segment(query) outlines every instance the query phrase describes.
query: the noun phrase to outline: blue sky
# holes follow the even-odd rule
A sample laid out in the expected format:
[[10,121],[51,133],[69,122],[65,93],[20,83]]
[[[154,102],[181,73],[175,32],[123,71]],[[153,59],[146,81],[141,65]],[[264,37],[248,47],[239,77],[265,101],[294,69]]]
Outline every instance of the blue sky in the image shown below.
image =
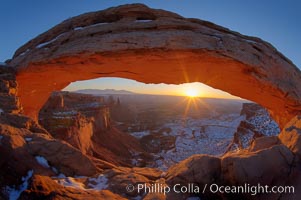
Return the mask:
[[[1,26],[0,37],[0,63],[11,57],[16,49],[31,39],[66,19],[86,12],[101,10],[113,6],[129,3],[143,3],[151,7],[163,9],[175,12],[185,17],[198,18],[218,24],[239,32],[246,35],[257,36],[269,42],[293,62],[297,67],[301,68],[301,60],[300,51],[301,42],[300,38],[301,32],[301,1],[297,0],[281,0],[277,1],[273,0],[244,0],[218,0],[153,0],[149,1],[111,0],[43,0],[1,0],[0,5],[0,22]],[[128,89],[119,87],[122,86],[131,88],[131,83],[121,79],[107,79],[105,80],[94,80],[95,84],[102,85],[112,83],[112,88],[119,89]],[[92,85],[85,83],[77,84],[82,85]]]

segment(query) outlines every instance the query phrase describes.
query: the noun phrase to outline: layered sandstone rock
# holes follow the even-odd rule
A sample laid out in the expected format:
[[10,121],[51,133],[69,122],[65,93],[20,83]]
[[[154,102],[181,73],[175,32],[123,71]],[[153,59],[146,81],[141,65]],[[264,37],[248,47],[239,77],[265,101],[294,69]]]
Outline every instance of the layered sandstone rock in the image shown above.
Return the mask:
[[71,199],[92,199],[105,200],[109,199],[114,200],[124,200],[126,199],[122,197],[107,190],[96,191],[94,190],[80,190],[70,187],[65,187],[61,185],[60,185],[50,178],[46,176],[43,176],[35,175],[30,181],[28,188],[22,194],[19,199],[21,200],[38,199],[54,199],[58,200]]
[[89,95],[65,92],[54,92],[40,111],[39,118],[39,123],[45,127],[52,135],[53,137],[64,140],[80,150],[85,154],[91,154],[92,143],[91,141],[94,134],[95,133],[101,134],[107,132],[110,128],[110,117],[109,108],[104,103],[103,97],[97,97]]
[[[271,117],[265,108],[257,104],[253,103],[243,103],[241,112],[241,116],[245,116],[245,119],[241,121],[234,135],[232,143],[228,147],[227,151],[235,151],[248,148],[252,145],[253,141],[260,137],[271,136],[276,136],[279,134],[280,130],[277,124]],[[268,143],[274,144],[271,139]],[[263,141],[268,141],[264,139],[259,141],[256,143]],[[254,149],[259,147],[250,147]]]
[[296,116],[287,124],[280,134],[279,137],[282,143],[286,145],[290,150],[301,158],[301,116]]
[[[220,158],[206,155],[194,155],[169,168],[165,177],[166,179],[166,183],[172,187],[177,184],[180,184],[178,191],[181,186],[185,186],[193,184],[203,189],[207,183],[209,185],[214,183],[217,184],[221,182],[221,162]],[[184,194],[169,194],[171,199],[185,199],[192,194],[188,194],[182,193]],[[207,190],[203,195],[210,199],[216,199],[217,195],[210,194]]]
[[104,102],[104,97],[95,96],[86,94],[82,94],[67,92],[54,92],[40,111],[39,117],[39,121],[50,133],[55,138],[60,139],[65,141],[81,151],[83,154],[106,161],[112,164],[127,166],[132,166],[132,159],[134,155],[141,156],[139,155],[145,153],[139,141],[130,135],[122,132],[113,127],[111,127],[110,112],[109,106]]
[[234,95],[257,102],[267,108],[282,128],[293,116],[299,113],[301,109],[300,105],[301,89],[299,85],[301,78],[300,70],[289,60],[268,43],[258,38],[246,36],[209,22],[196,19],[188,19],[167,11],[153,9],[141,4],[132,4],[107,9],[102,11],[87,13],[67,20],[35,38],[30,41],[17,50],[13,58],[9,64],[17,69],[17,80],[20,86],[19,93],[25,113],[36,119],[38,112],[53,90],[59,90],[67,86],[70,82],[108,76],[128,78],[147,83],[160,83],[177,84],[187,82],[202,82],[213,87],[226,91]]
[[[245,36],[208,22],[194,19],[187,19],[169,12],[151,9],[143,5],[133,4],[86,14],[67,20],[26,44],[18,50],[10,63],[17,71],[18,90],[25,113],[37,119],[37,113],[50,95],[51,91],[61,89],[73,81],[108,76],[125,77],[148,83],[178,83],[199,81],[239,96],[259,103],[269,110],[281,128],[294,116],[300,113],[300,72],[292,63],[269,44],[257,38]],[[221,194],[217,196],[226,199],[240,198],[255,199],[299,199],[301,186],[300,179],[300,117],[296,116],[280,133],[280,141],[274,137],[261,140],[255,140],[250,149],[234,153],[229,153],[220,158],[216,158],[203,155],[190,158],[171,168],[165,177],[160,170],[135,168],[121,168],[107,161],[85,155],[68,143],[55,139],[45,130],[28,118],[18,114],[21,110],[17,99],[14,77],[8,68],[1,71],[1,105],[5,106],[0,119],[0,185],[1,189],[0,198],[7,199],[7,189],[22,184],[24,176],[33,170],[33,177],[28,178],[29,186],[21,195],[21,199],[43,198],[48,199],[86,199],[90,198],[107,199],[121,199],[120,195],[128,198],[166,198],[159,195],[138,194],[136,189],[128,195],[125,190],[126,184],[149,183],[172,184],[176,181],[191,181],[202,184],[215,181],[224,185],[261,184],[278,185],[295,185],[297,192],[293,195],[283,194],[251,196],[246,194],[240,196]],[[108,179],[108,189],[119,195],[113,194],[105,189],[99,192],[63,187],[50,178],[61,172],[69,176],[82,175],[93,177],[103,171]],[[108,137],[97,138],[99,142],[114,144],[115,152],[121,152],[136,143],[129,139],[128,146],[118,144],[123,139],[120,134],[112,132]],[[166,199],[181,199],[188,196],[167,196]],[[78,121],[80,125],[90,126],[88,121]],[[38,160],[42,157],[47,161],[48,166]],[[98,151],[104,152],[112,157],[104,148]],[[123,151],[125,156],[132,152]]]
[[0,114],[5,113],[20,113],[22,110],[19,99],[16,95],[17,95],[18,86],[17,84],[15,75],[16,71],[15,69],[6,65],[0,65]]

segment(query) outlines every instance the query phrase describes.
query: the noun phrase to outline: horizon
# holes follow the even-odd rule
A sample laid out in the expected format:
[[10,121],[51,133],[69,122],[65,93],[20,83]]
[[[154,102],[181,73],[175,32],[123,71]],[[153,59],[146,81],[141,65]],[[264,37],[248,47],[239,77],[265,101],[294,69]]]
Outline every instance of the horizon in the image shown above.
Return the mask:
[[[141,95],[158,96],[162,96],[175,97],[190,98],[192,97],[190,97],[186,95],[182,95],[164,94],[155,94],[139,93],[128,90],[120,89],[122,90],[110,89],[94,89],[88,88],[90,89],[83,89],[71,91],[67,90],[55,91],[53,92],[66,92],[84,94],[101,96],[104,95],[112,95],[116,96],[121,95],[119,96],[126,95]],[[252,102],[252,101],[238,97],[236,98],[230,98],[216,97],[200,96],[197,96],[193,97],[191,98],[197,99],[211,99],[228,100],[241,101],[248,102]],[[130,92],[127,94],[109,93],[96,94],[88,93],[82,93],[79,91],[85,91],[88,90],[92,90],[99,91],[112,90],[118,92],[122,91],[126,92]],[[234,97],[236,97],[235,95]]]
[[193,90],[197,93],[196,96],[199,97],[209,98],[228,99],[242,99],[241,97],[235,96],[221,90],[213,88],[205,84],[197,82],[178,84],[179,85],[173,84],[162,84],[164,83],[156,84],[147,84],[133,80],[129,79],[121,78],[99,78],[83,81],[77,81],[70,84],[61,91],[70,91],[70,92],[78,90],[91,89],[96,89],[103,90],[107,89],[122,90],[130,91],[139,94],[159,95],[178,96],[190,96],[187,94],[189,90]]

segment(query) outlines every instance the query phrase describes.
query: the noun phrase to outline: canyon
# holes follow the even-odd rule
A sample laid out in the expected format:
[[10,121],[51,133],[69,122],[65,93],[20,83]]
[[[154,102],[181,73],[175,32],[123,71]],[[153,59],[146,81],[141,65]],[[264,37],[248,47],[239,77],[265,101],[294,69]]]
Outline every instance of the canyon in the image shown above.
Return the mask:
[[[0,66],[0,170],[0,199],[175,199],[299,199],[301,195],[300,147],[301,121],[300,113],[301,105],[301,72],[295,65],[270,44],[258,38],[246,36],[209,22],[196,19],[188,19],[167,11],[148,8],[141,4],[130,4],[84,14],[68,19],[55,27],[33,39],[17,50],[13,58]],[[51,92],[61,90],[73,81],[109,76],[127,78],[147,83],[169,83],[200,82],[260,104],[244,104],[242,111],[233,118],[226,118],[236,125],[226,129],[233,135],[221,139],[223,143],[221,150],[210,155],[206,152],[198,152],[196,141],[215,136],[200,133],[211,129],[202,124],[198,124],[197,128],[186,130],[180,136],[176,130],[181,118],[169,123],[173,128],[167,127],[145,134],[144,128],[133,126],[130,134],[124,132],[116,117],[117,111],[101,97],[63,92]],[[165,195],[158,193],[139,193],[137,188],[127,192],[126,187],[130,184],[136,187],[138,183],[168,185],[194,183],[200,187],[214,183],[224,185],[262,184],[272,186],[292,185],[295,189],[294,194],[284,193],[251,195],[247,194],[225,194],[205,192],[200,194],[179,193],[171,192]],[[179,155],[170,150],[180,148],[186,150],[192,148],[187,156],[167,164],[161,169],[162,162]],[[165,150],[159,145],[148,148],[151,140],[164,142]],[[193,127],[196,122],[192,119],[186,120],[188,127]],[[155,160],[158,154],[165,159]],[[189,141],[192,145],[183,146]]]

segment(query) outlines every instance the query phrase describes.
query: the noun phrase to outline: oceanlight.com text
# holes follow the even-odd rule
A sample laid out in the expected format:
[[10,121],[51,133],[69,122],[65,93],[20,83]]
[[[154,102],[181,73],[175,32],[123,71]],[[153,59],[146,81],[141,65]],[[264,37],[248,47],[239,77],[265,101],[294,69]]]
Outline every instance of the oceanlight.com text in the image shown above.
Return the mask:
[[141,183],[135,186],[131,184],[126,186],[126,192],[132,192],[136,190],[139,194],[155,193],[167,195],[165,194],[172,192],[177,193],[200,194],[208,193],[219,194],[217,193],[224,194],[249,194],[253,196],[260,194],[279,194],[283,193],[288,194],[294,194],[295,190],[294,186],[271,186],[258,184],[254,185],[247,184],[232,186],[214,184],[206,184],[201,187],[194,183],[185,184],[175,184],[172,186],[158,183],[152,184]]

